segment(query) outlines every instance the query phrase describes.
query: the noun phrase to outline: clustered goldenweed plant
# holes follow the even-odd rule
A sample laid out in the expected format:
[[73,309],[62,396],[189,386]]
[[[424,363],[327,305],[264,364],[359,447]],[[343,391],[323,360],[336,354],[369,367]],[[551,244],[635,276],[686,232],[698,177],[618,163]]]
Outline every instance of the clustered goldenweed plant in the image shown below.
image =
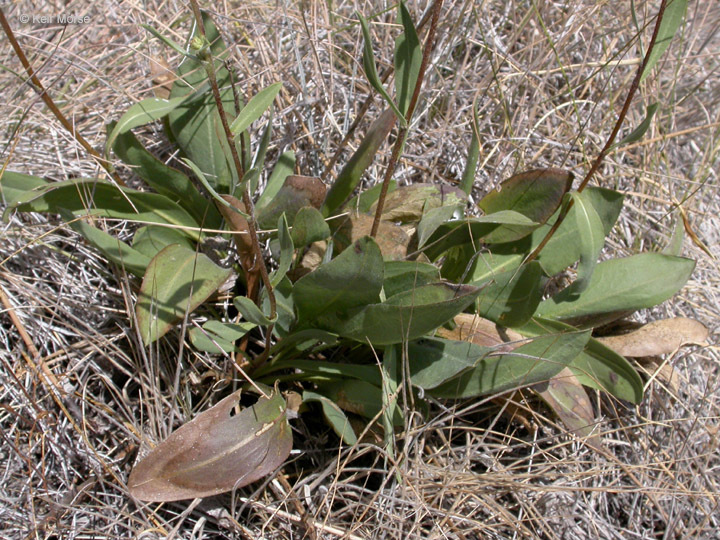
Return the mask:
[[[394,43],[394,92],[385,85],[388,73],[378,74],[368,20],[357,14],[364,37],[362,64],[368,81],[389,107],[374,120],[360,145],[329,186],[318,177],[295,175],[295,156],[289,150],[270,163],[266,154],[273,135],[273,103],[283,84],[274,83],[244,100],[227,64],[227,48],[211,17],[191,1],[196,25],[185,46],[146,26],[150,33],[183,56],[168,98],[144,98],[109,126],[103,164],[115,156],[130,166],[151,191],[130,189],[109,165],[108,177],[50,182],[34,176],[4,170],[0,185],[7,212],[55,212],[112,262],[142,280],[135,309],[137,332],[148,347],[197,311],[208,321],[189,330],[189,339],[198,350],[232,356],[245,385],[176,431],[137,464],[128,482],[131,494],[144,501],[169,501],[212,495],[246,485],[274,471],[287,459],[293,445],[289,419],[308,410],[322,411],[326,422],[346,445],[359,441],[349,416],[359,416],[382,425],[385,449],[393,456],[395,431],[405,423],[404,407],[422,408],[423,398],[470,398],[527,388],[545,402],[575,434],[601,453],[602,446],[593,433],[588,387],[637,404],[643,399],[643,380],[625,356],[655,355],[688,340],[700,341],[704,330],[691,321],[664,321],[627,336],[596,339],[592,330],[671,298],[689,279],[695,262],[672,251],[597,261],[623,206],[622,193],[589,184],[605,157],[618,146],[639,140],[648,129],[658,105],[650,104],[645,121],[616,141],[635,92],[669,44],[686,11],[686,1],[662,2],[653,36],[611,136],[576,189],[571,172],[558,168],[534,169],[512,176],[475,204],[469,203],[478,164],[477,148],[482,134],[474,128],[467,166],[459,187],[421,183],[398,187],[392,177],[412,128],[443,2],[435,0],[427,20],[425,42],[402,0],[396,8],[401,32]],[[161,119],[188,167],[184,171],[168,166],[145,148],[131,130]],[[392,154],[382,183],[358,193],[363,174],[394,129]],[[202,307],[235,275],[239,280],[232,303],[237,316]],[[99,219],[127,220],[140,224],[129,244],[96,226]],[[232,267],[217,263],[229,253],[205,253],[208,238],[232,236]],[[571,268],[572,281],[555,293],[547,285]],[[254,405],[238,410],[241,392],[259,395]]]

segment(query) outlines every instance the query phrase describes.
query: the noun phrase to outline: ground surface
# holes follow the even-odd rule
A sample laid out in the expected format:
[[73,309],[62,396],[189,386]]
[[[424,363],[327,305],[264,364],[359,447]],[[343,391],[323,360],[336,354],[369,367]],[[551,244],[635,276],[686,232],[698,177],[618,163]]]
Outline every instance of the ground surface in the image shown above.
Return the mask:
[[[150,350],[141,347],[127,317],[138,283],[112,269],[54,216],[19,215],[0,225],[0,431],[0,528],[8,538],[301,538],[307,529],[322,538],[718,538],[720,462],[718,453],[719,357],[716,346],[684,349],[667,359],[675,368],[675,381],[655,379],[638,408],[596,397],[606,453],[598,454],[564,433],[549,419],[527,413],[537,432],[508,421],[496,404],[476,401],[434,408],[437,416],[412,422],[399,448],[405,458],[395,468],[372,443],[339,448],[333,435],[297,422],[292,460],[276,479],[204,501],[143,505],[129,498],[125,485],[142,437],[161,438],[196,411],[180,410],[173,394],[222,395],[222,374],[232,372],[224,360],[200,356],[178,343],[179,332]],[[659,2],[540,2],[446,1],[420,110],[397,179],[457,183],[467,159],[472,101],[478,99],[482,148],[476,196],[517,171],[540,166],[562,166],[582,177],[609,134],[649,36]],[[698,261],[692,279],[677,298],[638,317],[642,320],[681,315],[698,319],[710,329],[712,345],[718,336],[720,270],[712,253],[720,253],[718,175],[720,6],[715,2],[691,2],[686,23],[656,72],[642,85],[626,126],[638,125],[648,103],[661,103],[654,124],[642,141],[611,154],[595,181],[627,193],[627,206],[607,248],[606,256],[664,249],[684,213],[688,222],[682,254]],[[206,2],[229,41],[239,80],[250,93],[275,81],[283,81],[270,156],[293,148],[302,174],[319,174],[369,92],[359,64],[362,41],[354,12],[379,13],[386,3],[360,0],[281,2]],[[49,92],[83,135],[97,148],[104,147],[104,126],[137,100],[152,95],[154,60],[177,65],[178,58],[140,27],[144,22],[181,41],[189,29],[190,11],[183,2],[108,0],[101,2],[2,2],[1,7]],[[19,76],[21,65],[3,38],[0,58],[0,156],[8,168],[57,180],[102,174]],[[388,63],[397,29],[392,9],[373,24],[376,52]],[[153,151],[173,159],[159,125],[141,132]],[[56,22],[59,14],[87,15],[89,22],[64,27]],[[388,158],[386,151],[369,172],[368,183],[377,181]],[[418,18],[429,2],[408,0],[410,11]],[[127,393],[137,380],[146,381],[139,392]]]

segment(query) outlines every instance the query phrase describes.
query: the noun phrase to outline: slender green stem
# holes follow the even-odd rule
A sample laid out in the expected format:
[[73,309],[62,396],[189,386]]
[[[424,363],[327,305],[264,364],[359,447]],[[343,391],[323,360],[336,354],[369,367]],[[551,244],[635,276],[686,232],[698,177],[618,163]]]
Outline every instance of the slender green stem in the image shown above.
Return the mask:
[[435,0],[432,9],[431,21],[426,40],[421,63],[414,89],[405,117],[407,127],[400,129],[384,178],[371,231],[370,236],[375,237],[378,230],[389,186],[396,167],[403,150],[411,120],[417,105],[424,77],[433,47],[436,33],[439,16],[442,5],[442,0]]
[[118,185],[123,186],[125,185],[122,179],[112,170],[112,166],[107,160],[103,159],[100,155],[80,133],[76,130],[74,125],[68,120],[52,99],[42,84],[24,53],[13,32],[6,18],[2,9],[0,9],[0,23],[13,49],[29,77],[35,90],[56,118],[73,137],[106,171]]
[[[248,230],[260,275],[268,296],[270,307],[270,319],[275,319],[277,312],[276,299],[257,235],[257,223],[253,204],[247,186],[242,194],[243,202],[246,211],[249,216],[248,223]],[[211,55],[209,59],[203,60],[216,104],[221,122],[239,179],[243,179],[244,171],[234,140],[223,104],[216,77],[213,59]],[[189,0],[196,20],[199,33],[206,39],[206,35],[201,12],[197,0]],[[269,352],[273,325],[269,325],[267,331],[265,351],[256,361],[253,367],[257,367],[265,361]]]
[[[632,82],[622,109],[611,133],[599,154],[578,188],[577,192],[582,192],[597,172],[606,157],[611,151],[615,140],[623,124],[635,95],[639,87],[640,81],[656,43],[657,38],[666,8],[667,0],[662,0],[657,16],[653,33],[648,48]],[[572,198],[561,212],[549,231],[537,247],[526,258],[525,263],[530,262],[537,258],[567,216],[573,205]]]

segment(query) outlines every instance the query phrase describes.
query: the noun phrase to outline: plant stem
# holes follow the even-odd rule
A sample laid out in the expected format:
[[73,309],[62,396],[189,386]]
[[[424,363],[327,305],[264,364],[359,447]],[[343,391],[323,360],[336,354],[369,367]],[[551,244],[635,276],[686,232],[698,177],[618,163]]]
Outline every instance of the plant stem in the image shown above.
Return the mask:
[[[656,19],[654,30],[648,48],[632,82],[625,101],[614,127],[604,146],[578,188],[576,192],[582,192],[599,169],[602,163],[612,149],[615,140],[623,124],[640,83],[641,78],[655,45],[665,11],[667,0],[662,0]],[[561,212],[549,231],[537,247],[529,254],[524,263],[530,262],[537,258],[562,223],[575,202],[571,199]]]
[[405,117],[407,127],[400,128],[384,178],[371,231],[369,236],[375,237],[377,233],[381,219],[382,213],[390,183],[405,143],[411,120],[417,105],[425,73],[430,57],[433,48],[440,12],[442,5],[442,0],[434,0],[432,10],[431,21],[423,52],[423,56],[412,96],[406,112]]
[[[270,319],[275,319],[277,312],[276,298],[270,280],[257,235],[257,223],[253,204],[247,185],[242,193],[243,203],[249,216],[248,223],[248,230],[260,275],[267,292],[270,308]],[[223,104],[218,85],[212,55],[209,59],[203,60],[216,104],[221,122],[239,179],[243,178],[244,170],[238,154],[234,139]],[[200,9],[196,0],[189,0],[196,20],[199,33],[206,39],[205,30]],[[273,326],[271,323],[267,328],[266,345],[265,350],[259,360],[255,363],[255,367],[263,363],[269,352]],[[258,299],[252,299],[257,303]]]
[[52,99],[42,84],[24,53],[13,32],[6,18],[2,9],[0,9],[0,23],[16,55],[20,61],[29,77],[35,90],[56,118],[62,125],[85,150],[99,163],[118,185],[125,186],[123,181],[112,169],[111,164],[100,155],[80,133],[78,133],[73,125],[65,116]]

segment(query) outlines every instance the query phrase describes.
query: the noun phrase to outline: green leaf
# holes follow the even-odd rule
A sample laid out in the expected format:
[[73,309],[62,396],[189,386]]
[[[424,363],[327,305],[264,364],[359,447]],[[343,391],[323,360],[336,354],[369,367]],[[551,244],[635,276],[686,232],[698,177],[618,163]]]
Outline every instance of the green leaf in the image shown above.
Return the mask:
[[179,205],[162,195],[137,191],[129,188],[121,188],[109,182],[98,179],[72,179],[64,181],[51,183],[24,194],[10,207],[6,208],[6,213],[15,208],[19,211],[52,212],[59,212],[59,208],[67,209],[77,215],[91,214],[100,217],[133,221],[177,225],[188,237],[197,240],[201,234],[197,231],[190,229],[199,227],[194,219]]
[[619,142],[612,145],[611,150],[637,141],[646,133],[650,126],[653,118],[658,108],[658,103],[654,103],[648,106],[646,116],[639,126]]
[[669,0],[658,33],[654,48],[651,52],[646,65],[640,79],[641,83],[650,73],[650,72],[667,49],[681,24],[687,9],[687,0]]
[[148,226],[139,228],[133,237],[132,247],[136,250],[145,255],[148,259],[148,263],[159,251],[172,244],[180,244],[189,249],[193,249],[193,244],[188,237],[176,229],[157,226]]
[[[280,369],[293,369],[298,370],[300,376],[309,374],[318,379],[331,380],[347,378],[362,380],[367,382],[375,386],[381,386],[382,380],[380,371],[376,365],[362,365],[314,360],[293,359],[284,362],[280,362],[273,366],[273,371]],[[321,340],[327,340],[330,334],[325,333]],[[261,370],[264,375],[267,370]],[[302,331],[304,334],[311,331]],[[318,333],[316,329],[312,331]]]
[[[292,296],[293,285],[286,276],[278,284],[274,289],[276,304],[277,317],[273,330],[276,335],[284,339],[290,331],[296,320],[294,306],[294,302]],[[267,295],[267,291],[264,287],[260,292],[262,309],[266,313],[270,313],[270,303]]]
[[[512,270],[501,274],[496,274],[492,280],[482,288],[482,292],[477,301],[477,314],[505,327],[513,327],[523,325],[532,317],[542,298],[543,290],[542,284],[543,274],[541,266],[536,260],[516,270]],[[478,287],[482,283],[472,283]]]
[[278,221],[278,237],[281,251],[278,268],[270,274],[270,282],[273,287],[277,286],[280,281],[284,278],[292,263],[294,248],[293,241],[288,226],[287,220],[283,214]]
[[431,264],[414,261],[385,261],[383,290],[387,298],[406,291],[413,290],[421,286],[440,281],[440,276],[437,267]]
[[97,228],[90,225],[81,219],[77,219],[72,213],[59,207],[58,212],[73,230],[80,234],[94,247],[112,262],[137,276],[142,276],[152,259],[143,253],[131,247],[117,238]]
[[381,366],[382,380],[382,403],[383,407],[382,422],[384,433],[384,443],[386,450],[392,458],[394,455],[394,424],[393,419],[397,417],[402,417],[402,412],[398,406],[397,394],[400,382],[400,361],[401,363],[400,352],[397,346],[386,347],[383,356],[383,361]]
[[509,353],[484,357],[475,366],[437,387],[430,390],[431,394],[437,397],[457,399],[504,392],[514,388],[528,386],[542,381],[546,381],[558,373],[582,352],[590,337],[590,331],[541,336]]
[[9,207],[21,200],[26,192],[38,189],[48,184],[48,181],[38,177],[21,173],[5,170],[0,177],[0,201]]
[[250,299],[244,296],[238,296],[233,299],[233,303],[245,320],[259,326],[268,326],[274,323],[277,318],[273,319],[269,319],[257,305]]
[[[382,406],[382,391],[379,387],[362,380],[348,379],[345,380],[335,381],[320,385],[318,390],[328,397],[342,409],[349,412],[368,418],[373,418],[380,413]],[[396,408],[392,420],[394,425],[402,425],[403,421],[402,416]]]
[[[382,188],[383,183],[378,183],[353,197],[344,205],[347,209],[352,210],[358,213],[368,213],[379,198]],[[387,194],[394,192],[397,188],[397,183],[394,179],[389,182]]]
[[634,311],[639,309],[652,307],[670,298],[685,285],[695,267],[695,261],[689,259],[653,253],[646,253],[624,258],[608,260],[597,265],[586,289],[579,294],[574,283],[551,298],[542,302],[538,309],[538,316],[559,319],[571,319],[584,316],[619,311]]
[[[585,347],[582,353],[573,359],[569,367],[583,385],[605,391],[620,399],[637,403],[641,402],[643,395],[643,383],[637,372],[625,358],[592,337]],[[572,331],[574,328],[561,322],[535,316],[526,326],[516,329],[522,335],[533,337],[556,332]]]
[[363,60],[363,65],[368,82],[376,89],[391,108],[396,116],[402,128],[407,127],[407,122],[402,113],[387,92],[379,78],[376,67],[372,45],[372,41],[367,20],[358,11],[357,13],[364,37]]
[[180,171],[164,163],[149,152],[130,131],[118,136],[113,146],[113,150],[117,156],[130,166],[137,175],[144,180],[146,184],[157,192],[176,202],[191,214],[196,222],[210,228],[218,228],[221,222],[221,218],[216,208],[195,187],[189,177]]
[[116,123],[107,139],[105,149],[105,155],[109,156],[110,150],[113,146],[117,137],[128,132],[132,129],[157,120],[166,116],[177,108],[185,101],[188,95],[168,99],[156,98],[147,98],[131,106]]
[[140,291],[136,308],[139,331],[144,343],[148,345],[162,336],[178,321],[193,311],[213,294],[230,276],[232,271],[218,266],[205,255],[177,244],[166,247],[154,257],[147,268]]
[[320,316],[326,314],[334,315],[358,306],[364,306],[378,301],[382,286],[384,265],[380,249],[372,238],[367,236],[360,239],[331,261],[299,279],[294,285],[292,294],[301,325],[306,325]]
[[520,213],[532,221],[539,223],[545,223],[548,219],[559,207],[565,194],[570,190],[573,179],[573,174],[562,169],[548,168],[528,171],[514,176],[502,182],[498,188],[490,192],[478,202],[478,206],[487,214],[491,214],[505,210],[510,210]]
[[422,52],[420,42],[412,19],[403,1],[401,0],[398,5],[398,16],[403,26],[404,32],[396,39],[394,56],[396,96],[398,107],[404,117],[407,112],[417,81],[422,61]]
[[445,223],[455,219],[458,215],[462,217],[465,204],[459,204],[451,206],[443,206],[429,210],[422,218],[418,224],[417,228],[418,248],[422,248],[438,228]]
[[272,201],[284,184],[285,180],[293,173],[295,165],[295,155],[293,151],[285,151],[279,158],[268,180],[265,188],[259,198],[256,204],[256,212],[260,211]]
[[326,192],[326,186],[318,177],[291,175],[286,178],[282,187],[277,193],[271,202],[256,212],[257,220],[261,227],[266,228],[274,227],[281,215],[285,214],[289,224],[293,226],[296,215],[301,208],[308,206],[319,208],[324,200]]
[[252,97],[247,104],[242,109],[230,126],[231,131],[235,137],[246,130],[253,122],[259,119],[272,104],[275,98],[282,88],[282,83],[278,82],[273,84],[262,90]]
[[214,320],[210,320],[203,325],[202,329],[197,327],[190,329],[189,334],[190,339],[193,345],[196,349],[214,354],[229,353],[237,352],[238,348],[235,346],[235,342],[257,326],[250,322],[236,323],[225,323]]
[[[265,168],[265,159],[272,135],[272,127],[274,115],[274,109],[272,104],[269,109],[268,119],[252,163],[252,168],[261,171]],[[250,181],[250,192],[252,195],[256,191],[259,178],[259,173],[258,176]]]
[[295,217],[291,233],[293,244],[299,248],[306,246],[316,241],[324,240],[329,237],[331,233],[328,225],[323,218],[322,214],[315,207],[307,206],[300,209]]
[[321,210],[325,217],[329,216],[338,210],[351,195],[360,182],[362,175],[372,162],[378,150],[389,134],[395,122],[395,117],[391,110],[385,110],[372,124],[359,146],[343,168],[335,181],[328,191]]
[[465,370],[477,366],[479,362],[495,349],[491,347],[482,347],[467,341],[457,341],[432,337],[410,342],[408,348],[409,367],[412,384],[426,390],[434,388],[454,377]]
[[605,244],[605,238],[602,221],[592,205],[592,203],[584,193],[572,192],[570,196],[574,202],[575,210],[574,215],[580,238],[580,258],[577,271],[577,276],[574,284],[576,293],[580,293],[586,289],[589,284],[599,256]]
[[472,111],[473,115],[471,141],[468,150],[468,156],[466,165],[459,186],[462,191],[469,195],[471,194],[472,188],[475,180],[477,167],[478,166],[480,149],[479,132],[478,101],[476,98],[473,103],[473,107]]
[[174,41],[165,36],[159,32],[151,26],[146,24],[141,24],[140,26],[162,41],[167,45],[180,54],[184,57],[196,58],[191,54]]
[[356,308],[350,311],[347,317],[335,314],[327,315],[320,322],[324,327],[345,337],[365,343],[369,342],[375,345],[388,345],[416,339],[444,324],[466,308],[479,296],[481,289],[467,285],[460,286],[442,282],[423,286],[397,294],[384,302]]
[[306,403],[315,401],[321,404],[324,416],[328,424],[344,443],[349,445],[353,445],[357,443],[357,438],[347,417],[340,407],[328,398],[318,393],[307,390],[303,392],[303,402]]
[[236,413],[241,391],[235,392],[175,431],[163,442],[154,448],[133,470],[128,481],[129,492],[137,499],[156,502],[181,500],[214,495],[247,485],[269,474],[282,464],[288,456],[292,447],[292,434],[287,417],[288,404],[277,389],[267,397],[261,397],[255,404]]
[[[237,184],[236,172],[231,163],[230,151],[212,93],[208,90],[201,94],[199,98],[183,104],[171,112],[168,117],[168,123],[173,137],[187,158],[197,164],[213,187],[223,193],[230,193],[230,186]],[[210,16],[204,11],[202,15],[206,35],[214,61],[217,83],[221,90],[221,100],[229,119],[235,115],[234,99],[230,82],[230,75],[222,61],[228,57],[228,50]],[[178,77],[171,90],[171,98],[183,97],[195,92],[207,83],[207,76],[204,65],[201,61],[186,57],[177,70]],[[197,37],[199,33],[195,24],[192,37]]]

